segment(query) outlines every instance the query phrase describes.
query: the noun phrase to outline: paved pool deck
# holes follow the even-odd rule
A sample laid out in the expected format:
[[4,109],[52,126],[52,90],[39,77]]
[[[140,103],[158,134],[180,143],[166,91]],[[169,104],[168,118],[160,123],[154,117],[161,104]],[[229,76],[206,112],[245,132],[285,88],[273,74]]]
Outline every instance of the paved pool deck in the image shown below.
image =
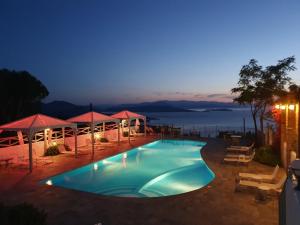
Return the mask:
[[[48,215],[48,225],[93,225],[99,223],[103,225],[152,225],[156,224],[171,225],[272,225],[278,225],[278,200],[275,196],[265,202],[259,202],[255,200],[255,195],[251,192],[235,192],[235,180],[239,171],[250,172],[271,173],[273,168],[252,161],[249,166],[228,165],[221,163],[225,153],[225,143],[220,139],[202,139],[208,143],[201,151],[203,157],[208,166],[214,171],[216,177],[208,186],[192,192],[179,195],[157,198],[124,198],[103,196],[51,186],[38,185],[39,180],[92,162],[90,155],[81,156],[77,159],[69,155],[61,155],[54,157],[54,163],[46,166],[35,167],[31,175],[25,169],[8,168],[0,167],[0,201],[6,204],[13,204],[20,203],[25,201],[45,210]],[[137,146],[153,141],[154,137],[140,137],[130,145],[126,142],[118,146],[97,152],[94,159],[96,161],[111,155],[128,150],[133,146]]]

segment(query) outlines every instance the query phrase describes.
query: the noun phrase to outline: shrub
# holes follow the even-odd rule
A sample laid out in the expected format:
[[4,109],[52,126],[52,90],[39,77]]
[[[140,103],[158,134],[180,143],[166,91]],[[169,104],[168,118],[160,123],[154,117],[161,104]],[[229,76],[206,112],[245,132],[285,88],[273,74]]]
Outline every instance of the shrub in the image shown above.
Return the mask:
[[54,156],[59,154],[59,152],[60,154],[59,149],[57,145],[56,146],[52,146],[48,147],[48,148],[44,154],[44,156]]
[[107,138],[103,137],[100,139],[100,142],[106,143],[109,142]]
[[271,166],[275,166],[278,164],[280,164],[280,158],[272,148],[271,146],[264,146],[257,149],[256,150],[254,160],[263,164],[265,164]]
[[46,225],[46,219],[47,215],[44,210],[41,210],[28,203],[17,204],[19,205],[9,206],[4,206],[2,203],[0,206],[0,214],[1,224],[6,225]]
[[128,131],[124,131],[123,133],[123,137],[128,137],[129,133]]

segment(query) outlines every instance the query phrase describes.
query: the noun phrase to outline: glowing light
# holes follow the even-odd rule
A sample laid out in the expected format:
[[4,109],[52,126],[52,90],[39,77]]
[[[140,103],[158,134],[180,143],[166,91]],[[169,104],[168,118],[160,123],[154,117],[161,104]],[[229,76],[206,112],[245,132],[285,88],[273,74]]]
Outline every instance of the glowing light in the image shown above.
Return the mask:
[[95,139],[100,139],[100,134],[98,133],[95,134]]
[[144,149],[142,147],[138,147],[139,150]]
[[51,144],[53,145],[51,146],[57,146],[57,142],[55,141],[54,140]]
[[50,186],[53,185],[53,184],[51,180],[47,180],[46,183],[46,184]]
[[280,105],[278,104],[276,104],[275,107],[276,109],[280,109]]
[[284,105],[280,105],[280,109],[283,110],[287,109],[286,108],[286,106]]
[[98,164],[95,163],[93,166],[94,170],[98,170]]
[[294,110],[295,109],[295,105],[289,105],[289,110]]
[[46,132],[50,131],[50,128],[46,128],[45,131]]
[[123,156],[123,158],[127,158],[127,153],[124,153]]

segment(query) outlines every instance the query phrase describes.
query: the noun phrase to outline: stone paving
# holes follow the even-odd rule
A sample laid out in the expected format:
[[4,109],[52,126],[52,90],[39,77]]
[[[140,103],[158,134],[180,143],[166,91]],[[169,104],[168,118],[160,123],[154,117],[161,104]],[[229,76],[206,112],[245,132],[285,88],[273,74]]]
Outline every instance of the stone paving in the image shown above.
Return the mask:
[[[225,146],[222,140],[214,139],[207,139],[207,144],[201,151],[203,158],[216,175],[215,179],[207,186],[198,190],[180,195],[157,198],[124,198],[103,196],[51,186],[38,185],[38,180],[90,163],[91,159],[89,155],[76,159],[72,156],[62,155],[55,157],[54,163],[46,167],[37,167],[31,175],[27,171],[13,168],[0,168],[0,201],[6,204],[13,204],[26,201],[46,210],[49,225],[93,225],[99,223],[103,225],[150,225],[154,224],[173,225],[182,225],[186,224],[197,225],[278,225],[278,200],[275,196],[265,202],[256,202],[254,193],[248,192],[235,192],[235,183],[236,175],[241,171],[271,173],[272,168],[253,162],[248,166],[228,165],[221,163],[225,153]],[[120,146],[97,152],[94,160],[98,160],[106,157],[132,148],[130,144],[124,143]],[[136,146],[152,141],[152,137],[143,137],[131,143]]]

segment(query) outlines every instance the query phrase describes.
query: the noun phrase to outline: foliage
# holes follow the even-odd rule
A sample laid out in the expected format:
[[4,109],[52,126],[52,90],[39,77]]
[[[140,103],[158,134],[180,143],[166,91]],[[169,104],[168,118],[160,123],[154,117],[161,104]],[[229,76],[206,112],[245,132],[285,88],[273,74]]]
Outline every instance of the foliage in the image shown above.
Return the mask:
[[57,145],[53,146],[48,147],[48,148],[44,154],[44,156],[54,156],[60,154],[59,149]]
[[1,224],[6,225],[46,225],[46,219],[47,215],[44,210],[41,210],[28,203],[17,204],[19,205],[9,206],[5,206],[2,204],[0,204],[0,218]]
[[280,158],[276,151],[270,146],[263,146],[257,149],[256,150],[254,160],[263,164],[265,164],[271,166],[275,166],[278,164],[280,164]]
[[263,134],[264,130],[264,125],[263,121],[271,114],[268,111],[268,106],[272,105],[277,98],[282,96],[287,93],[285,86],[291,82],[291,78],[288,76],[288,72],[295,70],[295,57],[289,57],[282,60],[279,60],[277,64],[264,68],[258,64],[258,63],[255,59],[251,59],[248,65],[244,65],[241,70],[239,74],[240,78],[236,87],[232,89],[232,93],[239,95],[233,100],[241,104],[246,104],[250,106],[255,130],[256,142],[258,142],[258,131],[257,118],[259,118],[260,126],[260,133]]
[[109,142],[107,138],[103,137],[101,139],[100,137],[100,142],[106,143]]
[[11,121],[36,113],[40,111],[41,104],[41,100],[45,98],[49,93],[46,87],[37,79],[32,75],[25,71],[12,71],[5,69],[0,69],[0,100],[1,104],[0,113],[0,124]]

